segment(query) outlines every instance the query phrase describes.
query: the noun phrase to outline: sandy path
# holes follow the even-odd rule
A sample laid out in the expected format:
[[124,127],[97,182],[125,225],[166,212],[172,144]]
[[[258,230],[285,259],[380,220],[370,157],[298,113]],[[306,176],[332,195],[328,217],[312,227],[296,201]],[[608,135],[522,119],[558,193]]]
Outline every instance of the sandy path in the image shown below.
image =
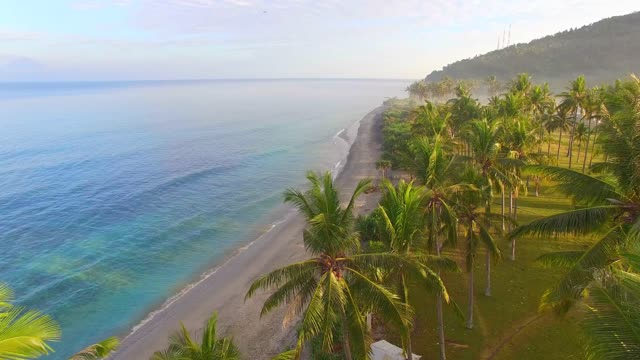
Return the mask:
[[[307,257],[300,238],[304,224],[299,216],[293,215],[257,240],[248,248],[230,259],[213,274],[197,285],[135,332],[123,339],[120,349],[112,358],[122,360],[147,359],[156,351],[166,346],[169,334],[175,330],[181,320],[192,331],[200,328],[213,311],[219,311],[219,330],[231,335],[246,359],[269,359],[294,341],[295,332],[292,326],[283,326],[282,320],[286,309],[278,309],[260,319],[259,313],[266,294],[259,294],[244,303],[244,296],[251,282],[261,275],[273,269]],[[378,176],[375,166],[381,151],[381,108],[376,108],[361,120],[357,138],[351,148],[346,165],[336,181],[344,198],[352,192],[359,180]],[[363,194],[356,205],[359,212],[370,211],[377,203],[379,193]]]

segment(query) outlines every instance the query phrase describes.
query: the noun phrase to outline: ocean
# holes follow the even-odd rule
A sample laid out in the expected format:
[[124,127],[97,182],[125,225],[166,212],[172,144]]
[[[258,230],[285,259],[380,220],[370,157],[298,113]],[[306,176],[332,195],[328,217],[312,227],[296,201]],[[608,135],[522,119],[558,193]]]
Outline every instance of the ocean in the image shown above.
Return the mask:
[[62,341],[54,344],[55,353],[46,359],[64,359],[87,345],[112,335],[124,335],[184,288],[277,222],[284,188],[304,185],[305,170],[340,170],[357,130],[359,120],[388,97],[403,96],[407,80],[215,80],[197,81],[50,83],[0,83],[0,281],[9,284],[16,292],[16,303],[48,313],[60,323],[63,333]]

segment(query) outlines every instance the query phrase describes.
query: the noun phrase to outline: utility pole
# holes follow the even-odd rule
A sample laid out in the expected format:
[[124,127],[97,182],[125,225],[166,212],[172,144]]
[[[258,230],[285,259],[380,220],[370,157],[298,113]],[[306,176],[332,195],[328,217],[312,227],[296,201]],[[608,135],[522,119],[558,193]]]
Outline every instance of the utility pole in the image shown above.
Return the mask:
[[507,46],[510,46],[511,44],[510,40],[511,30],[511,25],[510,23],[509,28],[507,40]]

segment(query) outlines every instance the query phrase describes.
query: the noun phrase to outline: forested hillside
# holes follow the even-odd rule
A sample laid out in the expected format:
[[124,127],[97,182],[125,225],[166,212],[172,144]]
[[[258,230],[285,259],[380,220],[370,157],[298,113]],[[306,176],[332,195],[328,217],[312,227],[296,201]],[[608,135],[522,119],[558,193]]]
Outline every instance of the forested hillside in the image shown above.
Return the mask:
[[640,72],[640,12],[609,18],[583,27],[562,32],[523,44],[517,44],[469,59],[461,60],[445,66],[442,70],[434,71],[425,78],[430,82],[439,80],[446,76],[457,79],[483,79],[494,74],[499,80],[507,80],[519,73],[528,73],[539,81],[548,81],[554,86],[563,86],[570,79],[574,79],[581,74],[588,76],[593,83],[608,82],[623,77],[633,72]]

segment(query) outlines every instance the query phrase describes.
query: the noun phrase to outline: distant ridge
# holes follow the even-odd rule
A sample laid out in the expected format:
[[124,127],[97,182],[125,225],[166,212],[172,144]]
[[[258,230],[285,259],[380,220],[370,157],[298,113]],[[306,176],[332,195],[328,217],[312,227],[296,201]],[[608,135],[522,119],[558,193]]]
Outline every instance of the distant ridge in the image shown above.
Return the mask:
[[635,12],[630,14],[608,18],[582,27],[561,32],[532,41],[526,44],[517,44],[468,59],[461,60],[445,66],[442,70],[434,71],[426,77],[426,81],[437,81],[446,76],[457,79],[483,79],[493,74],[500,80],[507,80],[519,73],[526,72],[533,76],[536,81],[548,81],[557,87],[582,74],[586,75],[589,83],[595,85],[601,82],[609,82],[635,72],[640,72],[640,12]]

